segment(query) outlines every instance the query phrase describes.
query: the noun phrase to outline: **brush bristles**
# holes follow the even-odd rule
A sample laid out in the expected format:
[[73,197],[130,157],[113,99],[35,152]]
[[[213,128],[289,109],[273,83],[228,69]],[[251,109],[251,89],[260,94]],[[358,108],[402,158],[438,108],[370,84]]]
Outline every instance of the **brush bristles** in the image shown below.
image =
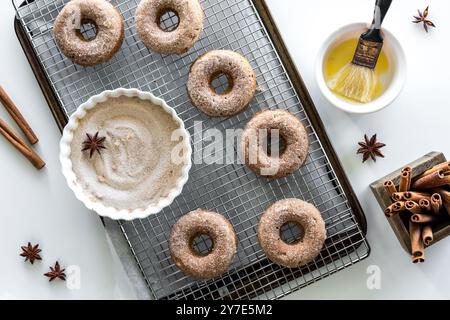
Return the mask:
[[340,70],[328,83],[328,87],[333,91],[338,94],[353,100],[363,103],[367,103],[373,100],[375,92],[377,80],[376,74],[374,70],[366,67],[360,66],[350,63]]

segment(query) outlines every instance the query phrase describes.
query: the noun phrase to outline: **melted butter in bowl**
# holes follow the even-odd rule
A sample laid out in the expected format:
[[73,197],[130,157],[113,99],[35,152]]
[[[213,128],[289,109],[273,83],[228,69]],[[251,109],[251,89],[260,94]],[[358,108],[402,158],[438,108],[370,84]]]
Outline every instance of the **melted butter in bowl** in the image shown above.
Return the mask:
[[[156,205],[161,198],[167,197],[176,185],[178,180],[183,174],[184,163],[179,163],[172,158],[172,154],[180,142],[171,137],[181,126],[165,109],[149,100],[145,100],[135,97],[120,96],[115,98],[110,97],[106,101],[98,103],[94,108],[88,109],[86,114],[83,118],[79,119],[79,123],[73,134],[70,157],[77,182],[88,195],[91,201],[102,202],[104,206],[122,210],[144,209],[149,206]],[[100,136],[107,137],[104,144],[107,149],[101,150],[101,154],[95,153],[90,159],[89,152],[81,152],[83,142],[86,138],[86,133],[94,135],[98,131]]]

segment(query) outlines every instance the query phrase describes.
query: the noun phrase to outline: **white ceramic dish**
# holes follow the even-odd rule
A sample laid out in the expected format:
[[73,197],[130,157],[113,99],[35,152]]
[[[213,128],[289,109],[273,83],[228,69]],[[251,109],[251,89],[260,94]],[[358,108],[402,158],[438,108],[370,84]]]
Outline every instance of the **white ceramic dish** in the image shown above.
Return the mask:
[[341,110],[351,113],[357,113],[362,114],[376,112],[390,105],[397,97],[400,93],[404,85],[406,78],[406,58],[404,52],[400,43],[391,32],[383,28],[382,29],[384,40],[383,50],[389,59],[390,67],[390,71],[384,80],[385,84],[385,88],[381,96],[366,104],[362,104],[344,100],[335,95],[328,87],[324,78],[324,71],[323,69],[325,60],[331,49],[340,43],[351,38],[358,38],[369,26],[364,23],[354,23],[343,27],[333,33],[326,39],[319,52],[315,68],[315,76],[320,90],[329,102]]
[[[115,220],[131,220],[139,218],[144,218],[157,213],[172,203],[177,196],[181,194],[183,187],[188,180],[189,175],[189,171],[192,165],[191,160],[192,151],[189,132],[185,128],[183,121],[179,118],[174,109],[168,106],[163,100],[156,97],[153,94],[135,89],[126,89],[121,88],[111,91],[105,91],[98,95],[92,97],[86,102],[79,106],[76,111],[70,118],[68,123],[64,129],[62,138],[60,142],[60,160],[62,167],[62,172],[66,179],[68,185],[72,190],[77,198],[84,203],[86,207],[93,210],[102,216],[108,217]],[[77,126],[77,122],[86,115],[88,110],[94,108],[98,103],[103,102],[110,98],[119,97],[119,96],[138,97],[139,99],[148,100],[164,109],[178,123],[185,146],[186,154],[185,164],[182,170],[182,174],[178,179],[176,185],[171,191],[168,196],[160,199],[156,205],[149,206],[145,209],[131,210],[118,210],[115,208],[105,206],[102,202],[92,201],[81,186],[77,182],[76,176],[72,168],[72,162],[70,157],[71,151],[71,144],[73,137],[73,133]]]

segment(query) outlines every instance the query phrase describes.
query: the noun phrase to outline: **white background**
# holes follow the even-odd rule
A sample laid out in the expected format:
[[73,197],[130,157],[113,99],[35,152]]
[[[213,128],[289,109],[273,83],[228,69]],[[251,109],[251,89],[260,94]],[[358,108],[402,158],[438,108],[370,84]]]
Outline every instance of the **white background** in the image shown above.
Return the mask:
[[[395,0],[383,25],[397,36],[404,48],[408,61],[408,75],[405,87],[399,98],[388,108],[376,114],[360,116],[349,115],[335,109],[322,97],[314,80],[315,57],[321,44],[329,34],[342,25],[354,22],[371,22],[374,0],[347,0],[343,1],[323,0],[267,0],[296,64],[314,100],[334,146],[367,216],[369,228],[368,237],[372,250],[370,257],[362,262],[287,297],[300,299],[319,298],[389,298],[450,298],[450,238],[426,250],[427,262],[421,265],[413,265],[397,241],[368,187],[371,182],[431,151],[442,151],[450,157],[448,126],[450,118],[450,107],[448,101],[450,67],[448,61],[450,25],[450,2],[445,0]],[[0,298],[134,298],[133,293],[126,280],[121,266],[109,249],[106,236],[99,219],[80,204],[65,185],[59,166],[58,157],[59,132],[15,35],[13,28],[14,11],[10,1],[0,1],[0,82],[18,104],[40,139],[37,150],[47,162],[46,168],[39,173],[1,137],[0,142],[0,253]],[[57,258],[64,265],[79,265],[82,272],[82,286],[80,290],[68,290],[62,282],[49,283],[42,275]],[[360,158],[355,155],[357,143],[365,133],[378,133],[380,139],[388,145],[384,150],[386,158],[374,163],[361,164]],[[23,262],[19,256],[20,246],[28,241],[39,242],[42,247],[44,260],[32,266]],[[438,27],[427,34],[420,26],[410,23],[418,8],[423,9],[430,3],[430,18]],[[368,290],[366,286],[367,268],[375,264],[381,268],[381,290]],[[12,122],[4,110],[0,110],[0,117]]]

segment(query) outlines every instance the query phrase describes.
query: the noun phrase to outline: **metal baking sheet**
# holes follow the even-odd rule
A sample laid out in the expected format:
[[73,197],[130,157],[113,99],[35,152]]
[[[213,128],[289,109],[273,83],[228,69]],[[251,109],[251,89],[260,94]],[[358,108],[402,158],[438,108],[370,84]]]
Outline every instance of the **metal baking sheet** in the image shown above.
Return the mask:
[[[107,89],[122,87],[132,87],[151,92],[162,98],[176,110],[193,136],[195,121],[202,121],[203,129],[216,128],[223,132],[231,128],[243,128],[253,114],[263,109],[284,108],[300,118],[308,130],[311,146],[306,165],[292,176],[274,181],[259,178],[242,164],[195,164],[190,173],[190,178],[182,193],[169,208],[149,218],[130,222],[118,222],[141,271],[151,294],[156,299],[245,299],[254,298],[277,299],[351,265],[367,257],[370,249],[365,236],[365,226],[361,225],[362,214],[352,195],[339,165],[326,154],[334,154],[324,139],[323,128],[307,110],[313,108],[299,92],[307,94],[306,90],[294,84],[280,53],[283,48],[271,38],[272,28],[267,27],[267,11],[262,18],[261,5],[265,2],[257,0],[201,0],[206,17],[203,35],[194,48],[184,55],[161,55],[149,51],[138,38],[134,25],[134,13],[139,0],[115,0],[111,1],[121,12],[125,21],[126,35],[122,48],[110,62],[95,67],[85,68],[75,65],[61,54],[52,35],[53,20],[68,0],[12,0],[17,12],[18,34],[28,58],[60,124],[82,103],[90,97]],[[167,242],[171,227],[179,217],[196,208],[210,209],[224,214],[234,225],[239,241],[237,256],[229,271],[220,279],[198,280],[185,276],[171,261]],[[241,114],[227,119],[210,119],[192,106],[186,92],[186,83],[190,65],[200,55],[212,49],[231,49],[245,55],[257,73],[258,91],[249,108]],[[314,203],[321,212],[326,223],[328,238],[322,251],[315,261],[299,269],[287,269],[274,265],[267,260],[258,244],[256,230],[259,217],[272,202],[289,197],[295,197]],[[194,137],[194,148],[200,150],[211,142]],[[176,23],[176,17],[167,16],[163,23],[167,28]],[[285,238],[295,237],[296,228],[287,228],[284,232]],[[200,250],[205,248],[206,243],[197,243]]]

